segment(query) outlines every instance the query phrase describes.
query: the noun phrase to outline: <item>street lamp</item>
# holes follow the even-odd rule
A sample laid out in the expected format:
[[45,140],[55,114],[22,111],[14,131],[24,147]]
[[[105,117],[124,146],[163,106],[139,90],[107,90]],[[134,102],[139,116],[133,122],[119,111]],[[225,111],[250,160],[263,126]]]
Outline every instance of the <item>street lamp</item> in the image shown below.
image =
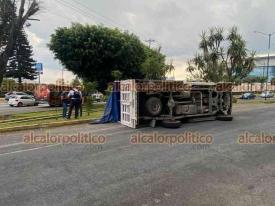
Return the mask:
[[267,34],[268,33],[264,33],[259,31],[254,31],[254,33],[256,33],[266,36],[268,36],[268,52],[267,67],[267,75],[266,86],[265,101],[267,98],[267,92],[268,86],[269,70],[270,54],[271,36],[272,37],[275,33],[275,32]]

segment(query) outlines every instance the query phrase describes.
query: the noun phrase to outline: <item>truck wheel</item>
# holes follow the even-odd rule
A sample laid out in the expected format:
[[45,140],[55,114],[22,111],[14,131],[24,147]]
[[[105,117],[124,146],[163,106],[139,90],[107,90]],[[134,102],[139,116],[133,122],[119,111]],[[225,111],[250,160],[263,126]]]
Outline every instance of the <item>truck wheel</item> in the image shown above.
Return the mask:
[[146,101],[145,105],[146,111],[147,111],[149,115],[153,116],[157,116],[161,114],[162,108],[163,106],[161,101],[160,98],[155,97],[151,97]]
[[163,119],[162,124],[163,127],[175,129],[181,127],[182,125],[181,121],[173,120],[164,120]]
[[229,115],[220,115],[216,117],[216,120],[223,121],[232,121],[233,120],[233,116]]

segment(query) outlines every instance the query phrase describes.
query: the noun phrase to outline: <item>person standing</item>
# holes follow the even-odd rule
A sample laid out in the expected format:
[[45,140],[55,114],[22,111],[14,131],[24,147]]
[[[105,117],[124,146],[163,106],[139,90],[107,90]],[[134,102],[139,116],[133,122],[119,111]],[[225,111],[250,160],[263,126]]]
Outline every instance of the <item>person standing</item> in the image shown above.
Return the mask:
[[79,116],[82,117],[83,112],[83,108],[85,95],[82,93],[81,88],[83,87],[79,86],[77,88],[81,95],[81,99],[79,107]]
[[82,97],[81,90],[80,92],[77,88],[73,88],[72,91],[71,89],[68,95],[68,99],[69,97],[71,101],[70,102],[70,106],[69,110],[68,119],[70,119],[71,118],[72,110],[75,109],[75,118],[77,119],[79,115],[79,109],[81,102]]
[[68,88],[66,88],[61,94],[61,100],[63,108],[63,113],[62,115],[65,120],[67,117],[67,111],[68,105],[70,101],[68,97]]

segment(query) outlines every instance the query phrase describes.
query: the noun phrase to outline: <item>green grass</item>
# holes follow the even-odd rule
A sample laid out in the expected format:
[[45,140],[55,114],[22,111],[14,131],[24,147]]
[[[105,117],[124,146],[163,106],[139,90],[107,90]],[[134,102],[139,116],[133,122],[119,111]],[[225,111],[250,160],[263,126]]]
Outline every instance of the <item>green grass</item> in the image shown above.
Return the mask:
[[[33,112],[20,114],[12,115],[10,119],[8,121],[10,122],[6,122],[4,121],[0,122],[0,128],[8,128],[18,126],[24,126],[35,125],[39,124],[40,125],[50,123],[60,122],[64,122],[64,120],[62,116],[62,109],[58,109],[58,110],[45,111],[37,112]],[[105,105],[94,105],[89,115],[87,111],[85,111],[85,106],[83,109],[83,116],[78,118],[78,120],[85,120],[90,119],[99,118],[103,115]],[[36,118],[42,117],[41,118],[45,117],[47,116],[53,116],[49,119],[45,119],[37,120]],[[73,110],[72,116],[70,120],[65,120],[66,121],[71,121],[75,120],[74,117],[74,112]],[[26,118],[27,120],[26,121],[22,120],[22,119]],[[34,118],[33,120],[30,118]]]

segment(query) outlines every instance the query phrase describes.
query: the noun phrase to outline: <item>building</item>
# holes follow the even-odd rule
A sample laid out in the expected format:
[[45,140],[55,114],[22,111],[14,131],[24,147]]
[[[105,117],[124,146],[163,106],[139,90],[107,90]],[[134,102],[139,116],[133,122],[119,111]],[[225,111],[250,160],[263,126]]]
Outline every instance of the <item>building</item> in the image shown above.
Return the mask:
[[[266,54],[259,54],[261,55],[256,55],[255,59],[256,67],[250,74],[250,76],[267,76],[267,67],[268,55]],[[270,54],[270,56],[268,80],[271,81],[272,78],[275,78],[275,52],[274,54]]]

